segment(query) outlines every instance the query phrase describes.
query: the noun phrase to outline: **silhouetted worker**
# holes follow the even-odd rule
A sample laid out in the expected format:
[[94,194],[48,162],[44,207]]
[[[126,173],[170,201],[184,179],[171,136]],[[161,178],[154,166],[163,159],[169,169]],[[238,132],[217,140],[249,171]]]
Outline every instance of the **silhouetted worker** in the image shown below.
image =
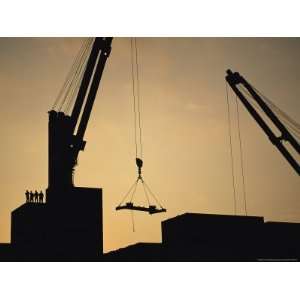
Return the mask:
[[26,199],[26,203],[30,201],[30,194],[28,190],[27,189],[25,193]]
[[34,197],[35,202],[38,203],[38,194],[37,190],[35,190]]
[[34,202],[34,195],[32,191],[30,191],[29,195],[30,193],[30,202]]
[[38,196],[39,196],[39,203],[43,203],[43,201],[44,195],[42,191],[41,190]]

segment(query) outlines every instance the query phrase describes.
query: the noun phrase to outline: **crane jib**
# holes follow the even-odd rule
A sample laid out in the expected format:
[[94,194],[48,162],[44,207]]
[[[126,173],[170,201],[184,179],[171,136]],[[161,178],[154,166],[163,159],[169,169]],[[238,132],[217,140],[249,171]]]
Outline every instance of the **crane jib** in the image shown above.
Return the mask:
[[85,145],[84,136],[89,120],[93,106],[107,59],[111,51],[112,37],[102,38],[96,37],[93,42],[90,53],[87,60],[71,115],[71,116],[66,115],[62,112],[57,112],[53,110],[49,112],[49,171],[49,187],[68,187],[73,186],[73,177],[74,169],[77,163],[79,151],[84,150]]
[[[235,72],[234,73],[230,70],[227,70],[226,80],[234,92],[245,107],[258,124],[263,130],[269,138],[270,140],[277,148],[289,163],[299,176],[300,174],[300,166],[296,160],[282,142],[282,140],[288,141],[290,144],[299,155],[300,151],[300,145],[283,123],[279,119],[262,98],[256,91],[239,73]],[[269,126],[259,114],[256,110],[247,99],[237,85],[242,84],[247,90],[251,96],[256,102],[259,106],[281,133],[281,136],[276,136]]]

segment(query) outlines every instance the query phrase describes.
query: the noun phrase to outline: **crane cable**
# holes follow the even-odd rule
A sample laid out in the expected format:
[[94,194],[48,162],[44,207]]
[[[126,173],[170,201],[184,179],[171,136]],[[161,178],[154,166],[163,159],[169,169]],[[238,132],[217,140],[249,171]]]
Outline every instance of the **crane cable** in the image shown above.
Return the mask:
[[236,103],[237,119],[238,130],[238,134],[240,153],[240,157],[241,171],[243,187],[244,206],[246,217],[248,214],[247,210],[246,193],[245,183],[244,168],[244,159],[241,136],[240,124],[240,120],[239,107],[237,99],[237,94],[235,99]]
[[78,83],[83,73],[84,67],[85,67],[89,50],[91,47],[93,39],[89,38],[82,42],[82,44],[67,75],[64,83],[59,92],[53,105],[51,110],[57,109],[61,112],[66,103],[66,109],[68,110],[71,103],[74,97],[76,90],[79,85]]
[[[252,86],[252,87],[256,92],[256,93],[260,95],[267,104],[271,107],[273,111],[277,113],[277,115],[276,115],[283,124],[292,131],[296,138],[300,141],[300,124],[298,123],[294,120],[277,106],[269,99],[265,96],[258,90]],[[252,104],[257,110],[264,114],[266,113],[262,110],[262,109],[256,102],[252,95],[250,93],[245,87],[241,86],[241,90],[242,89],[244,94],[246,94],[253,100],[254,100]]]
[[232,140],[231,123],[231,119],[230,108],[228,92],[228,87],[227,82],[225,82],[226,92],[227,111],[228,121],[228,130],[229,142],[230,150],[231,166],[232,184],[233,189],[234,207],[234,214],[236,215],[237,212],[236,207],[236,194],[235,179],[234,168],[233,149]]
[[[138,56],[137,38],[130,38],[131,62],[131,68],[132,90],[133,102],[134,124],[134,134],[135,150],[136,164],[138,168],[138,177],[120,202],[117,207],[119,207],[124,203],[126,199],[129,199],[129,203],[133,203],[134,196],[137,190],[137,186],[140,180],[143,187],[144,194],[147,201],[150,210],[150,195],[161,209],[164,209],[160,202],[147,184],[142,176],[141,171],[143,164],[143,154],[142,131],[141,104],[140,97],[139,67]],[[134,215],[131,209],[131,215],[133,233],[134,231],[135,233]]]
[[[240,156],[240,164],[241,168],[242,184],[243,191],[244,209],[246,217],[248,215],[246,191],[244,165],[244,157],[241,137],[240,120],[239,105],[238,107],[237,95],[235,99],[236,103],[237,127],[238,133],[239,146]],[[236,184],[235,182],[236,180],[234,172],[234,162],[233,145],[232,140],[231,123],[232,123],[231,119],[230,108],[227,82],[225,82],[226,90],[227,109],[228,117],[228,126],[229,132],[228,130],[230,148],[231,164],[232,176],[232,180],[234,199],[234,211],[235,215],[237,213],[236,196],[237,191],[236,190]]]
[[140,158],[143,159],[143,155],[142,134],[141,116],[140,93],[139,70],[138,58],[137,39],[135,38],[131,38],[131,70],[132,80],[133,100],[134,122],[135,147],[136,153],[136,158]]
[[[137,45],[136,38],[130,38],[131,46],[131,69],[132,83],[133,101],[134,123],[134,133],[135,147],[135,151],[136,163],[138,158],[138,144],[137,123],[138,123],[139,130],[140,158],[142,161],[142,148],[141,131],[140,102],[139,79],[138,64],[138,60]],[[139,182],[139,176],[133,185],[134,187],[131,195],[130,202],[132,202],[134,196],[137,188],[138,180]],[[133,232],[135,232],[134,219],[134,214],[131,210],[131,216]],[[126,200],[126,196],[125,196],[119,205]]]
[[[273,102],[257,89],[251,85],[255,92],[260,95],[263,99],[277,114],[277,116],[284,125],[290,129],[300,141],[300,124],[294,120],[286,113],[273,103]],[[241,171],[243,187],[244,207],[246,215],[248,214],[247,209],[247,203],[245,181],[243,150],[241,136],[240,124],[239,107],[237,99],[237,95],[235,99],[236,103],[237,123],[238,130],[238,134],[240,153],[240,157]],[[246,94],[253,100],[255,100],[249,91],[245,87],[241,86],[241,89],[245,95]],[[226,90],[228,110],[228,121],[230,127],[230,115],[228,98],[227,83],[226,85]],[[260,106],[254,101],[252,104],[256,109],[262,113],[265,113]],[[231,132],[229,128],[230,144],[231,150],[232,152]],[[233,156],[231,151],[232,169],[233,171]],[[232,176],[234,181],[234,174],[232,170]],[[233,187],[235,186],[233,183]]]
[[76,98],[76,96],[79,90],[84,74],[84,70],[85,70],[88,58],[92,45],[92,43],[90,42],[88,42],[84,50],[81,61],[80,62],[75,76],[76,76],[75,82],[73,86],[72,93],[69,98],[69,100],[66,105],[65,110],[66,113],[69,113],[72,105],[74,102]]
[[72,103],[75,101],[77,90],[78,92],[81,83],[88,58],[89,50],[91,50],[92,43],[88,40],[85,47],[84,48],[82,54],[80,58],[74,75],[68,90],[65,96],[65,100],[64,103],[66,103],[64,108],[63,110],[65,113],[69,111]]
[[[62,99],[62,96],[65,94],[66,90],[70,83],[71,79],[72,78],[73,78],[76,67],[80,58],[81,57],[84,46],[84,42],[76,56],[74,61],[67,75],[64,83],[60,90],[52,107],[52,110],[55,109]],[[61,107],[61,104],[60,105]]]
[[269,104],[274,108],[275,108],[276,111],[280,112],[280,115],[288,120],[300,131],[300,124],[298,123],[294,120],[286,113],[279,108],[279,107],[275,105],[273,101],[272,101],[268,98],[261,92],[257,89],[252,86],[253,89]]
[[253,88],[264,100],[273,110],[277,112],[278,115],[277,116],[284,124],[285,125],[291,129],[291,130],[299,139],[300,135],[300,124],[298,123],[294,120],[286,113],[279,108],[279,107],[275,105],[273,101],[272,101],[255,88]]
[[[136,159],[140,158],[143,159],[143,154],[142,131],[141,111],[140,90],[139,71],[137,39],[135,38],[131,38],[131,60],[132,82],[133,91],[134,109],[134,123],[135,139],[136,155]],[[140,178],[142,182],[144,190],[145,195],[149,206],[150,202],[148,191],[152,197],[158,205],[162,208],[163,207],[143,178]],[[139,140],[139,152],[138,149],[138,138]],[[136,75],[136,83],[135,80],[135,73]],[[139,183],[137,179],[136,184]]]

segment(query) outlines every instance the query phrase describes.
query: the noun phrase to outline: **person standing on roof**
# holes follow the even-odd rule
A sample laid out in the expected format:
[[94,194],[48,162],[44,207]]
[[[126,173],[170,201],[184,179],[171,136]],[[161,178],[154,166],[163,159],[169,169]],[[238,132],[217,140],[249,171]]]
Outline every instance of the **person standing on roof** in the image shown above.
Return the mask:
[[38,194],[37,190],[35,190],[34,197],[35,202],[38,203]]
[[30,199],[30,196],[29,198],[30,194],[28,190],[27,189],[25,193],[26,199],[26,203],[28,203]]
[[29,195],[30,193],[30,202],[34,202],[34,195],[32,191],[30,191]]
[[43,203],[43,201],[44,195],[42,191],[40,191],[40,193],[38,195],[39,199],[39,203]]

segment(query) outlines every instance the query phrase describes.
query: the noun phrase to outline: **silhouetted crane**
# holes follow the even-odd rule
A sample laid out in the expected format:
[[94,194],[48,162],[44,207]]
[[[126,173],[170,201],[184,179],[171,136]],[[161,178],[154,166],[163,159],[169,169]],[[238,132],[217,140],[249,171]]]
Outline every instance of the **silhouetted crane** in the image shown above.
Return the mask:
[[[235,72],[234,73],[230,70],[227,70],[226,80],[232,89],[248,111],[258,124],[263,130],[269,138],[273,145],[275,145],[277,148],[297,173],[300,176],[300,166],[296,160],[282,142],[287,140],[290,144],[299,155],[300,151],[300,145],[294,137],[258,93],[239,73]],[[281,132],[281,136],[276,136],[273,131],[247,99],[241,89],[239,84],[245,87],[248,92],[251,96],[280,132]]]
[[52,110],[49,113],[49,175],[48,190],[67,188],[73,186],[73,175],[74,169],[77,163],[79,152],[84,150],[85,146],[84,136],[93,106],[96,95],[105,65],[110,53],[111,49],[112,38],[100,38],[96,37],[94,41],[86,66],[72,112],[71,116],[66,115],[65,113]]

